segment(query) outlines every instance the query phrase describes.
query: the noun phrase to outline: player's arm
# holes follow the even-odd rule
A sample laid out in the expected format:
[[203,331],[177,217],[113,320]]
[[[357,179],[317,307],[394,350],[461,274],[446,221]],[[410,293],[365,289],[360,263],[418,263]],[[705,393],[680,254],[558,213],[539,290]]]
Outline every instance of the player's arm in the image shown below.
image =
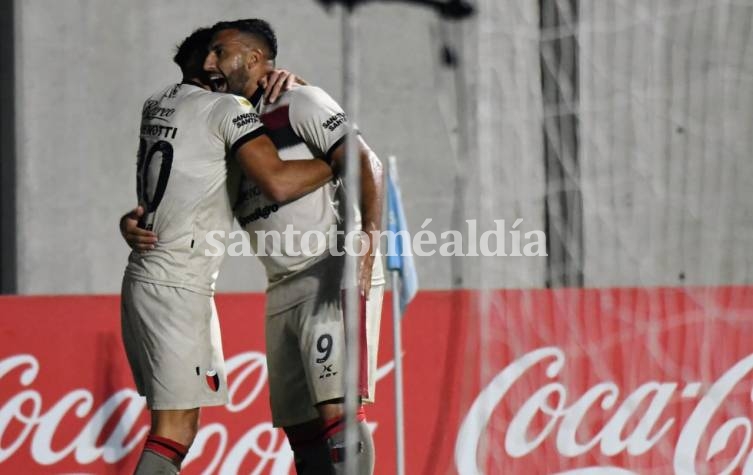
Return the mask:
[[315,159],[284,161],[280,159],[276,148],[267,135],[261,135],[241,145],[235,152],[235,157],[239,162],[246,176],[255,183],[268,198],[278,203],[288,202],[317,189],[333,178],[332,169],[324,160]]
[[119,225],[121,235],[128,245],[135,251],[145,251],[153,249],[158,240],[155,233],[139,227],[138,224],[139,220],[144,213],[143,206],[139,206],[128,212],[121,217]]
[[[360,167],[361,186],[360,207],[362,218],[362,230],[366,233],[364,237],[368,251],[362,258],[359,270],[359,286],[364,294],[368,297],[371,286],[371,277],[375,256],[379,243],[374,241],[373,236],[378,236],[381,229],[383,206],[383,189],[384,171],[381,161],[359,135],[357,141],[358,160]],[[335,169],[344,170],[346,162],[346,145],[344,141],[329,153]]]
[[[309,144],[324,152],[326,158],[337,171],[345,164],[347,119],[341,107],[326,92],[316,87],[298,88],[290,110],[291,124],[296,132]],[[357,143],[358,156],[361,169],[361,185],[360,206],[363,230],[368,233],[367,242],[362,243],[368,247],[368,251],[362,258],[359,270],[359,284],[362,292],[367,297],[371,286],[371,276],[378,242],[373,242],[371,232],[379,230],[381,222],[383,197],[383,170],[381,162],[364,141],[359,137]]]
[[265,196],[278,203],[290,201],[314,190],[332,178],[332,168],[322,160],[295,160],[283,161],[279,156],[275,146],[266,134],[265,128],[247,100],[237,96],[227,95],[217,101],[210,119],[217,127],[218,132],[230,150],[229,156],[237,160],[247,177],[257,185]]

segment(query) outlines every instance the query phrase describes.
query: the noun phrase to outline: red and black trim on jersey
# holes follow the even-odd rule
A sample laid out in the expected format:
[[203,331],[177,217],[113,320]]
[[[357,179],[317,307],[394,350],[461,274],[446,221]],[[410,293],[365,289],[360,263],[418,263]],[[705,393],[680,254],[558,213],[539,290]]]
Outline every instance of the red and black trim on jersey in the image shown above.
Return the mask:
[[[230,152],[230,156],[233,157],[239,148],[246,143],[264,134],[269,135],[266,128],[262,123],[262,126],[243,136],[236,141],[232,146]],[[249,99],[256,112],[258,111],[263,99],[264,90],[258,87],[254,94]]]
[[[290,109],[287,104],[260,116],[262,122],[266,128],[266,132],[277,148],[280,150],[296,146],[305,142],[294,130],[291,125],[289,113]],[[335,142],[325,153],[324,157],[316,157],[324,159],[327,164],[332,164],[332,156],[337,148],[345,142],[347,135],[344,135]],[[360,135],[360,132],[355,132]]]
[[326,153],[324,158],[326,163],[332,164],[333,159],[333,155],[335,151],[338,147],[346,142],[348,135],[346,134],[337,140],[329,149]]
[[287,105],[278,108],[268,113],[260,115],[262,122],[267,129],[267,134],[279,150],[289,148],[304,143],[304,140],[296,134],[290,122],[289,111],[289,106]]
[[266,128],[262,125],[245,135],[239,138],[232,146],[230,150],[230,156],[234,157],[239,148],[246,143],[262,135],[268,134]]

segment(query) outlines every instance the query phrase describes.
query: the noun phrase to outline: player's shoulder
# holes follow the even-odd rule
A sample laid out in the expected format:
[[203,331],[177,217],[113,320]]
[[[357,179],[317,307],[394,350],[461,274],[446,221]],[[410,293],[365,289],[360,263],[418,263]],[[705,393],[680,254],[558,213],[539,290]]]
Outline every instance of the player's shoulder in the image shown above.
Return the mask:
[[318,86],[306,85],[295,85],[283,94],[287,97],[291,104],[298,103],[306,104],[311,103],[309,104],[333,101],[332,97],[328,93]]
[[243,97],[232,94],[211,92],[212,107],[213,111],[217,114],[253,113],[254,109],[250,101]]
[[146,111],[147,109],[154,108],[158,104],[170,96],[170,91],[174,88],[178,88],[179,84],[172,83],[174,84],[167,85],[160,88],[148,96],[143,102],[143,110]]
[[158,90],[144,101],[144,109],[157,107],[174,108],[182,110],[187,108],[191,110],[196,107],[200,110],[206,106],[211,104],[216,100],[214,93],[191,84],[179,83],[174,83]]
[[145,102],[182,101],[188,99],[194,99],[203,97],[208,94],[212,94],[211,92],[192,84],[182,83],[171,83],[159,89],[147,98]]
[[231,107],[237,107],[252,108],[252,105],[250,101],[244,97],[233,94],[212,92],[211,94],[216,98],[218,106],[219,105]]
[[170,98],[180,101],[195,103],[203,108],[208,106],[213,109],[218,107],[231,108],[251,108],[251,103],[245,98],[231,94],[214,92],[192,84],[182,83],[170,86],[161,90],[153,95],[152,99],[157,97]]
[[291,96],[287,99],[290,105],[290,120],[295,123],[302,122],[306,122],[313,117],[322,118],[343,111],[338,103],[324,90],[316,86],[306,86],[295,87],[285,93]]

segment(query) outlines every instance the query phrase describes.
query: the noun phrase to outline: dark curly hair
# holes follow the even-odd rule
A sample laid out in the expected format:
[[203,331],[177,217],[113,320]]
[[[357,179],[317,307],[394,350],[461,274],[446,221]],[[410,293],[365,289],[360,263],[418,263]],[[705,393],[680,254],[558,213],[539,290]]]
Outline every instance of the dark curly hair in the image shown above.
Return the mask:
[[210,28],[199,28],[192,33],[179,44],[176,49],[176,53],[173,60],[180,68],[184,75],[190,76],[199,73],[203,70],[203,66],[214,31]]

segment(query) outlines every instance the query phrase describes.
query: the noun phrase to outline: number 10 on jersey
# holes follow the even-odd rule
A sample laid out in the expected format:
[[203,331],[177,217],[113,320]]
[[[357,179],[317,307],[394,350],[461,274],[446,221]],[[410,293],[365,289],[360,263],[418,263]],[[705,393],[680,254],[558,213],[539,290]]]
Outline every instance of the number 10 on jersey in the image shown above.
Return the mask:
[[[140,205],[144,207],[145,212],[138,225],[146,230],[152,230],[156,211],[164,195],[172,167],[173,155],[173,148],[170,143],[162,140],[152,143],[142,138],[139,145],[137,167],[137,193]],[[160,162],[154,159],[157,153],[161,158]]]

